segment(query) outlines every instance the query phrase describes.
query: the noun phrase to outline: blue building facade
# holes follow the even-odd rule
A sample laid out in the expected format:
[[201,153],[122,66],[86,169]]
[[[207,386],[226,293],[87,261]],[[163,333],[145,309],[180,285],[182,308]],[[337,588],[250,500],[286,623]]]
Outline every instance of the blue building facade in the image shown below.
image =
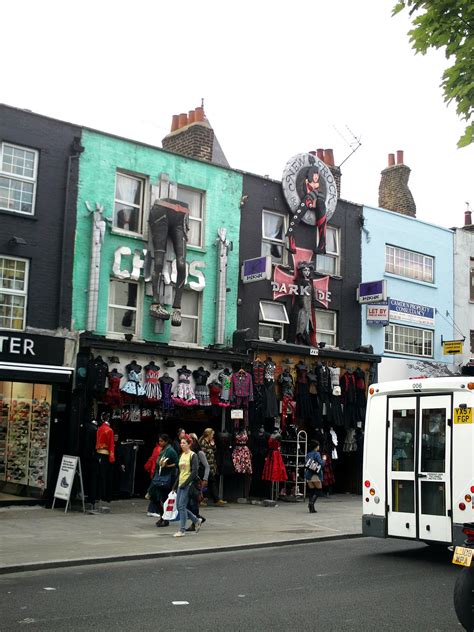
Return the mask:
[[449,374],[453,365],[453,357],[443,355],[442,340],[453,340],[453,252],[454,234],[452,230],[424,222],[399,213],[379,208],[363,206],[362,246],[362,282],[385,281],[387,302],[379,301],[379,308],[374,304],[361,304],[361,320],[362,344],[373,346],[374,353],[382,355],[383,359],[379,371],[379,381],[398,379],[423,375],[438,375]]

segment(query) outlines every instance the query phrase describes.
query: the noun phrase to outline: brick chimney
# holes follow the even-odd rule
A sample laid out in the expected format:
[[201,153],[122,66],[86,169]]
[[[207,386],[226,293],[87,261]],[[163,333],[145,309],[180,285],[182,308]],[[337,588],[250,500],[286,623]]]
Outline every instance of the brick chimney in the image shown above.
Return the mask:
[[379,187],[379,207],[412,217],[416,217],[416,206],[412,195],[408,187],[409,176],[411,171],[409,167],[404,164],[403,151],[397,149],[395,165],[395,154],[388,154],[388,167],[381,172],[381,179]]
[[334,178],[336,185],[338,198],[340,198],[341,190],[341,170],[339,166],[335,166],[334,158],[333,149],[325,149],[319,148],[315,151],[308,152],[316,156],[326,164],[329,168]]
[[162,145],[163,149],[186,156],[212,162],[213,158],[215,137],[214,132],[205,116],[203,107],[198,107],[188,113],[182,113],[178,115],[173,115],[171,129],[170,133],[162,140]]

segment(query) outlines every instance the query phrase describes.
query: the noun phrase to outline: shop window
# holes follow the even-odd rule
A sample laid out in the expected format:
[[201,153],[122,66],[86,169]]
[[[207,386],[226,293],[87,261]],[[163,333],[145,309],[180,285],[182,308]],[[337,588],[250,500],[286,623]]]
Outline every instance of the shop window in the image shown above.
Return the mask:
[[198,345],[200,341],[201,304],[202,293],[191,290],[184,290],[182,297],[181,308],[182,324],[179,328],[171,326],[170,331],[170,342],[177,343]]
[[138,328],[139,319],[138,316],[138,305],[140,305],[138,298],[140,287],[138,283],[115,280],[111,280],[109,290],[108,323],[108,332],[112,334],[130,334],[137,337],[139,333]]
[[332,311],[315,309],[316,329],[316,338],[318,343],[323,342],[327,344],[327,345],[336,346],[337,338],[337,313]]
[[2,143],[0,149],[0,209],[11,211],[27,215],[34,215],[38,159],[38,151],[5,143]]
[[49,430],[51,421],[51,399],[52,389],[51,385],[0,381],[0,480],[11,483],[43,489],[46,485],[47,477]]
[[389,245],[386,245],[385,271],[400,276],[423,281],[429,283],[434,283],[434,257]]
[[204,222],[204,193],[201,191],[191,189],[178,185],[177,190],[177,196],[179,200],[187,203],[189,207],[189,222],[188,245],[203,248]]
[[0,256],[0,329],[20,330],[24,330],[26,325],[26,311],[28,284],[28,270],[29,262],[23,259]]
[[474,260],[472,257],[470,260],[470,296],[469,300],[474,303]]
[[433,331],[429,330],[404,326],[391,324],[385,327],[385,351],[402,354],[426,357],[433,357]]
[[287,216],[282,214],[271,211],[262,210],[262,238],[261,255],[264,256],[270,255],[274,264],[286,264],[287,260],[287,251],[285,248],[285,235],[287,227]]
[[[316,260],[316,271],[321,274],[336,276],[340,275],[340,230],[331,226],[327,226],[326,237],[326,255],[317,255]],[[319,238],[319,234],[316,230],[316,240],[318,245]]]
[[144,179],[123,173],[117,171],[116,178],[115,199],[113,225],[114,229],[118,229],[127,232],[138,234],[143,233],[144,213],[144,199],[145,183]]

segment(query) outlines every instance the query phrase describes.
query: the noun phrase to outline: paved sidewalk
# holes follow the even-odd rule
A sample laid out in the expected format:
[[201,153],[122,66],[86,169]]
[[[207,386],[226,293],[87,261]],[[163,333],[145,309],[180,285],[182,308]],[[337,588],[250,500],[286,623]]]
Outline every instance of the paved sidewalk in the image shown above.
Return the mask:
[[208,506],[200,511],[208,519],[198,534],[190,533],[184,538],[173,538],[172,534],[177,530],[177,523],[171,523],[169,528],[155,528],[156,519],[146,516],[147,501],[139,499],[111,502],[111,513],[95,515],[74,511],[65,514],[63,509],[52,510],[39,507],[12,508],[0,508],[0,574],[15,571],[151,557],[156,557],[306,542],[327,538],[357,537],[361,532],[362,497],[349,495],[336,495],[327,499],[322,497],[317,503],[318,514],[309,514],[306,503],[294,503],[278,502],[276,507],[236,503],[221,507]]

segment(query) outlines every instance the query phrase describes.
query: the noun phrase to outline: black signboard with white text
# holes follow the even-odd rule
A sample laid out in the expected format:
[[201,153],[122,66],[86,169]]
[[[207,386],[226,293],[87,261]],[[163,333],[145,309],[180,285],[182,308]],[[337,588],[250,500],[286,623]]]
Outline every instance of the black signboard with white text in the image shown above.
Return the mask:
[[4,330],[0,330],[0,361],[3,362],[27,364],[38,364],[56,366],[62,366],[64,361],[64,350],[65,342],[64,338]]

